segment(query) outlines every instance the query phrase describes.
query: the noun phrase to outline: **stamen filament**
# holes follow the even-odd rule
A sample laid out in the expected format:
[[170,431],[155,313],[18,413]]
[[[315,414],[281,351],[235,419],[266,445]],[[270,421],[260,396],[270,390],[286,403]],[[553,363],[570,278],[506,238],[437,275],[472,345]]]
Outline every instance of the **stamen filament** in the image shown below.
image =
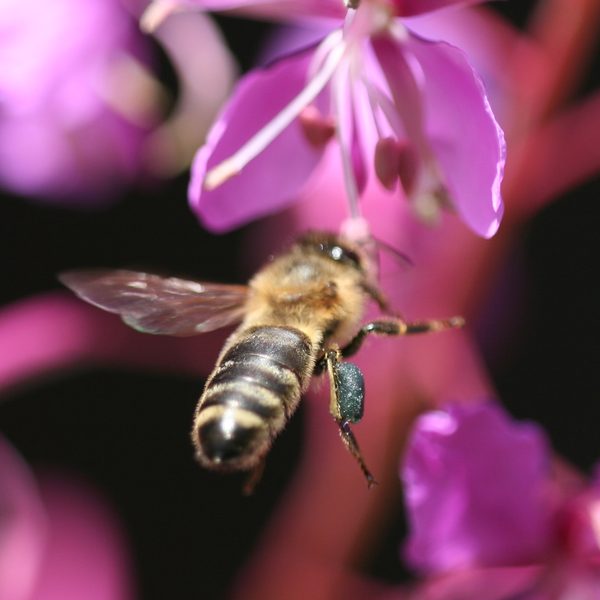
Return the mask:
[[362,84],[364,89],[366,90],[367,96],[371,110],[371,114],[378,139],[382,139],[384,136],[381,120],[379,112],[381,110],[379,105],[376,100],[370,88],[371,82],[366,78],[361,76],[360,80]]
[[[349,207],[350,216],[353,218],[360,218],[359,199],[359,195],[357,183],[354,174],[351,155],[352,141],[352,132],[347,130],[343,125],[343,117],[344,111],[347,106],[348,100],[345,96],[346,90],[344,77],[349,77],[349,73],[337,73],[333,86],[333,100],[337,117],[339,146],[342,164],[344,181]],[[355,107],[349,106],[350,110],[353,111]]]
[[342,58],[346,49],[345,42],[341,38],[338,44],[332,48],[321,69],[317,72],[304,89],[265,126],[261,129],[236,152],[231,156],[211,169],[206,175],[204,182],[204,188],[208,190],[214,189],[232,177],[240,173],[244,166],[261,153],[301,112],[305,107],[315,99],[332,77]]
[[331,52],[343,39],[343,31],[340,29],[336,29],[325,37],[319,44],[315,50],[314,55],[310,63],[308,70],[308,79],[312,79],[317,73],[322,66],[324,61]]
[[[398,138],[405,137],[405,132],[392,101],[380,88],[369,79],[364,76],[362,80],[365,86],[370,102],[380,108],[388,123]],[[375,115],[375,111],[373,108],[373,112]]]

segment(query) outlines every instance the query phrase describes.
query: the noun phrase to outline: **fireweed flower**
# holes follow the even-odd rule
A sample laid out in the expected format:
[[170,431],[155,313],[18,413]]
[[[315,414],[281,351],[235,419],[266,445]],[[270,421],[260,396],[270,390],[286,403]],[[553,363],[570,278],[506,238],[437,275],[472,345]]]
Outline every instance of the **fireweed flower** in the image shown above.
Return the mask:
[[121,182],[131,179],[139,165],[137,158],[143,135],[148,124],[127,118],[126,113],[144,116],[138,109],[126,103],[132,99],[115,94],[115,89],[128,81],[129,90],[142,67],[131,56],[143,54],[145,41],[135,30],[135,25],[117,0],[60,0],[50,3],[33,0],[0,0],[0,62],[3,66],[0,75],[0,183],[22,194],[68,200],[103,196]]
[[[390,0],[363,0],[347,10],[342,26],[331,31],[320,43],[286,57],[243,78],[209,134],[206,144],[197,152],[188,195],[193,209],[210,229],[225,230],[284,207],[299,196],[324,157],[330,141],[335,141],[351,217],[360,216],[359,199],[371,174],[391,193],[408,197],[416,212],[426,220],[437,221],[441,207],[451,207],[477,233],[488,238],[496,232],[503,212],[500,189],[505,157],[504,136],[492,113],[482,83],[460,50],[446,43],[427,40],[414,34],[401,19],[464,1],[397,2]],[[331,17],[343,13],[341,0],[316,3],[303,0],[275,3],[189,0],[183,6],[264,13],[276,18]],[[157,1],[145,18],[146,24],[177,3]]]
[[448,574],[448,579],[432,585],[435,592],[458,590],[451,572],[461,571],[460,584],[463,593],[480,585],[482,568],[523,567],[523,571],[498,571],[497,575],[506,583],[523,581],[522,598],[596,598],[600,592],[600,526],[600,480],[598,476],[586,490],[579,482],[559,485],[551,470],[552,454],[543,431],[536,424],[515,422],[496,405],[485,403],[476,405],[454,406],[425,414],[417,420],[408,444],[402,475],[404,481],[410,533],[405,551],[408,562],[424,575]]
[[[200,15],[183,23],[178,19],[169,19],[156,33],[179,75],[179,97],[171,116],[157,128],[165,107],[166,93],[153,77],[149,41],[140,31],[134,18],[125,10],[122,0],[59,0],[49,3],[38,0],[0,0],[0,184],[20,194],[66,203],[89,204],[105,200],[126,185],[146,174],[163,176],[190,163],[191,153],[203,139],[208,125],[202,114],[214,114],[229,90],[233,72],[232,62],[212,24]],[[209,77],[211,82],[210,90],[198,91]],[[189,123],[192,110],[195,122]]]

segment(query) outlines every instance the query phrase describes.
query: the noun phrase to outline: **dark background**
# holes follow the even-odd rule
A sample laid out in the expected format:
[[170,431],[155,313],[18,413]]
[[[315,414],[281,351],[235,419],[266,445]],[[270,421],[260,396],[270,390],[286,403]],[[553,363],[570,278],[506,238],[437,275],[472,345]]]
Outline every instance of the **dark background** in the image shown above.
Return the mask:
[[[109,500],[125,526],[133,548],[141,598],[161,600],[165,598],[222,597],[236,569],[244,562],[291,474],[302,443],[302,410],[277,442],[259,493],[249,499],[240,497],[238,479],[215,476],[200,469],[194,462],[187,435],[194,406],[204,382],[195,378],[98,368],[70,374],[13,393],[0,404],[0,429],[36,469],[69,472],[91,483]],[[600,180],[571,191],[539,214],[528,227],[512,257],[523,285],[509,349],[488,355],[489,366],[502,398],[515,416],[538,420],[548,431],[558,452],[587,471],[600,456],[600,397],[597,384],[600,294],[597,279]],[[36,293],[58,288],[56,273],[71,267],[144,265],[151,269],[223,281],[244,281],[248,275],[237,266],[244,232],[214,237],[201,229],[186,204],[186,175],[151,191],[131,191],[110,208],[97,212],[83,212],[46,206],[4,193],[0,203],[1,274],[0,303],[4,305]],[[244,69],[251,66],[259,37],[268,26],[239,20],[219,18],[229,42]],[[402,574],[396,555],[402,528],[401,515],[370,566],[370,573],[395,582]],[[522,25],[532,3],[521,0],[497,4],[497,9]],[[585,88],[597,87],[597,69],[593,69]]]

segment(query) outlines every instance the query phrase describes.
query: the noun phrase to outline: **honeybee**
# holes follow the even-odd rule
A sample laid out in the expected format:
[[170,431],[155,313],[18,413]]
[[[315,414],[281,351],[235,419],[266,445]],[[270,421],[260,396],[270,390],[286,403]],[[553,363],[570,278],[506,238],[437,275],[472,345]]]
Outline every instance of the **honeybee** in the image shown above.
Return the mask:
[[257,480],[272,442],[295,411],[313,376],[327,371],[330,381],[330,412],[338,427],[342,440],[361,468],[369,486],[376,482],[364,461],[350,424],[361,420],[364,404],[364,380],[358,367],[344,360],[358,351],[365,337],[370,334],[397,336],[441,330],[462,326],[462,318],[408,322],[398,317],[390,316],[361,325],[367,302],[373,299],[383,312],[389,314],[387,302],[376,281],[373,254],[366,246],[330,233],[312,232],[301,236],[288,251],[274,258],[251,279],[247,286],[206,283],[125,270],[85,270],[62,273],[60,280],[81,298],[100,308],[120,315],[124,322],[141,332],[177,336],[192,336],[241,322],[225,343],[197,405],[192,432],[192,439],[199,462],[210,469],[222,471],[250,471],[252,481]]

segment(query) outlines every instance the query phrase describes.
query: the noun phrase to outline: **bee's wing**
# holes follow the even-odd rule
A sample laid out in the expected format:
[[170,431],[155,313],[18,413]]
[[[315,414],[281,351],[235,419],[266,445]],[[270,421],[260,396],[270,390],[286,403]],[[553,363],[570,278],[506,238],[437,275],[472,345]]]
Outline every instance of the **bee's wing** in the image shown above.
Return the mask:
[[190,336],[214,330],[240,321],[244,314],[244,306],[248,293],[247,286],[229,285],[191,281],[126,270],[77,270],[59,274],[60,281],[84,300],[107,311],[119,314],[126,323],[137,330],[147,333],[177,336]]

